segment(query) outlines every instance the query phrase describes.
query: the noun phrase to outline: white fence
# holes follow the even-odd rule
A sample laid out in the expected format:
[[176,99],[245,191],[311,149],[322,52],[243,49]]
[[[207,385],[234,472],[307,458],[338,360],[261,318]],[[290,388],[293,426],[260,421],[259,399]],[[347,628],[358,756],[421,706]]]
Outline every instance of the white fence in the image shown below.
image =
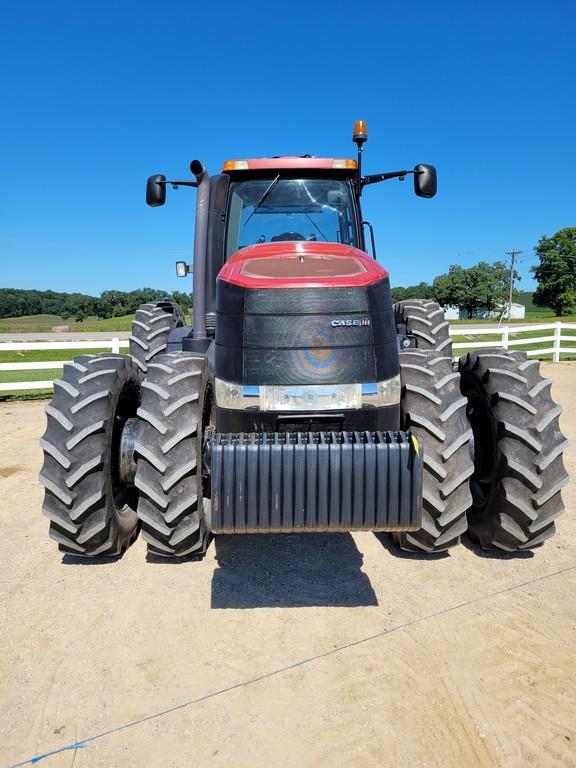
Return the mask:
[[[544,344],[534,349],[525,350],[528,356],[535,357],[546,355],[552,355],[552,362],[560,362],[560,354],[570,354],[576,356],[576,335],[564,335],[562,330],[571,330],[576,331],[576,323],[555,322],[548,324],[519,325],[492,327],[466,325],[450,326],[450,336],[471,337],[469,341],[453,343],[453,350],[474,349],[501,347],[507,349]],[[479,341],[474,338],[483,335],[499,336],[497,340]],[[518,339],[518,335],[527,333],[532,334],[537,332],[538,336],[526,336]],[[563,343],[571,342],[573,346],[564,346]],[[548,335],[539,335],[549,330]]]
[[[107,350],[118,354],[121,348],[128,348],[128,340],[122,340],[116,337],[106,340],[86,340],[62,342],[58,341],[32,342],[0,342],[0,353],[15,351],[23,352],[27,351],[50,350]],[[0,376],[3,371],[53,370],[62,368],[67,361],[49,361],[36,362],[10,363],[0,362]],[[11,382],[0,382],[0,391],[16,391],[38,389],[51,389],[54,385],[50,379],[39,381]]]
[[[559,362],[561,354],[569,354],[576,357],[576,335],[564,335],[563,330],[576,331],[576,323],[557,322],[548,324],[518,325],[495,327],[475,326],[463,324],[450,326],[450,335],[468,339],[453,343],[453,350],[502,347],[508,349],[539,344],[538,348],[526,350],[527,356],[536,356],[551,355],[553,362]],[[122,348],[128,348],[128,340],[112,337],[107,340],[82,340],[65,342],[55,341],[31,342],[22,341],[14,342],[0,342],[0,352],[48,350],[110,350],[114,353],[119,353]],[[52,361],[9,363],[0,362],[0,374],[5,371],[53,370],[62,368],[67,361]],[[38,390],[51,389],[53,384],[51,379],[38,381],[0,382],[0,392],[7,392],[38,389]],[[499,338],[486,341],[478,341],[476,337],[483,335],[495,336]],[[537,332],[538,336],[517,337],[522,334]],[[569,342],[573,346],[566,346]]]

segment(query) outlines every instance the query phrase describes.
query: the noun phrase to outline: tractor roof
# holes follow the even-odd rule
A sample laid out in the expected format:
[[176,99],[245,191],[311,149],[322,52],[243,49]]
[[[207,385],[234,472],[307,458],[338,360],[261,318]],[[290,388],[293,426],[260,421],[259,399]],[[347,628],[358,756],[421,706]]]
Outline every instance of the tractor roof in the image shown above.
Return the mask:
[[277,156],[269,158],[258,158],[235,160],[229,160],[224,163],[222,168],[223,172],[274,170],[280,171],[299,170],[343,170],[354,171],[358,168],[355,160],[342,158],[321,158],[305,155],[303,156]]

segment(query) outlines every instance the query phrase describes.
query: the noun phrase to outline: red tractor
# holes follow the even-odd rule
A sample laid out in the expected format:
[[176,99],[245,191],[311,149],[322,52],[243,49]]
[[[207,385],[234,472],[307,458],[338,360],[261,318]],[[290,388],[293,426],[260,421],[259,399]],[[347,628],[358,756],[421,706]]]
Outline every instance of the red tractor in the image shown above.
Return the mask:
[[83,355],[66,365],[48,407],[41,480],[45,487],[44,512],[61,551],[90,557],[118,555],[142,533],[154,555],[178,558],[203,555],[213,534],[327,531],[389,531],[401,549],[434,553],[455,546],[467,530],[484,547],[512,551],[534,548],[554,533],[554,520],[563,510],[560,490],[568,479],[561,459],[565,443],[558,424],[559,409],[550,398],[550,382],[541,377],[538,362],[519,352],[496,349],[467,354],[454,367],[448,326],[441,307],[431,300],[392,303],[388,273],[376,260],[372,226],[362,218],[360,200],[366,185],[412,175],[416,194],[427,199],[436,195],[436,169],[423,163],[412,169],[363,176],[361,162],[367,126],[359,120],[354,129],[358,160],[292,156],[226,161],[220,174],[210,177],[199,161],[191,162],[192,180],[170,181],[160,174],[148,179],[146,201],[152,207],[165,203],[167,185],[198,187],[193,264],[177,263],[178,275],[194,274],[192,325],[187,325],[181,308],[167,301],[142,305],[136,312],[128,355]]

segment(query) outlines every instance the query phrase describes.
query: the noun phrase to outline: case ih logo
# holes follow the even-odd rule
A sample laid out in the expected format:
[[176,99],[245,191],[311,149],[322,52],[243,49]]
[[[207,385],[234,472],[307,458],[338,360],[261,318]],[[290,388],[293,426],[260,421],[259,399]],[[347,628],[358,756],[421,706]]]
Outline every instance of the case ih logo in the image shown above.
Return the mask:
[[331,320],[331,326],[335,328],[340,327],[351,327],[355,326],[359,327],[366,326],[370,326],[372,321],[367,317],[360,319],[353,319]]

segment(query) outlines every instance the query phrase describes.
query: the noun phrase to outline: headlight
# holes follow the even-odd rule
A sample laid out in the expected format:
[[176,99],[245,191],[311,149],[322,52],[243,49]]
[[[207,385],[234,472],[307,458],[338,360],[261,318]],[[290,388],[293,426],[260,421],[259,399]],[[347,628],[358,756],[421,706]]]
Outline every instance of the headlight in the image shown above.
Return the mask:
[[259,392],[259,387],[244,387],[243,385],[231,383],[215,378],[215,395],[216,403],[219,407],[229,409],[243,409],[252,406],[258,406],[259,402],[258,396]]
[[362,384],[346,384],[341,385],[279,386],[260,386],[260,408],[264,411],[305,411],[328,410],[357,409],[361,407],[362,401]]
[[401,395],[401,387],[400,374],[390,379],[370,385],[363,385],[363,403],[376,406],[385,406],[399,404]]
[[359,409],[364,405],[379,407],[399,404],[401,389],[400,375],[388,380],[372,384],[315,385],[287,386],[245,386],[215,379],[216,404],[221,408],[234,409],[242,409],[256,407],[264,411],[281,411],[296,412],[354,409]]

